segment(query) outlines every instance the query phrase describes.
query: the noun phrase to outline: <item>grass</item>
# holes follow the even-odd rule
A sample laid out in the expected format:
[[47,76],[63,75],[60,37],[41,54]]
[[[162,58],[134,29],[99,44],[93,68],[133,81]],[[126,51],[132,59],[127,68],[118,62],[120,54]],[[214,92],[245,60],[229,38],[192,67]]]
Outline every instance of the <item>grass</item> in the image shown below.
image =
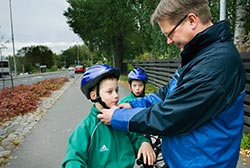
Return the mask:
[[241,143],[241,148],[246,149],[250,149],[250,133],[243,133],[243,135]]
[[248,159],[250,163],[250,133],[243,133],[243,136],[241,142],[241,149],[240,153],[244,155],[248,158]]

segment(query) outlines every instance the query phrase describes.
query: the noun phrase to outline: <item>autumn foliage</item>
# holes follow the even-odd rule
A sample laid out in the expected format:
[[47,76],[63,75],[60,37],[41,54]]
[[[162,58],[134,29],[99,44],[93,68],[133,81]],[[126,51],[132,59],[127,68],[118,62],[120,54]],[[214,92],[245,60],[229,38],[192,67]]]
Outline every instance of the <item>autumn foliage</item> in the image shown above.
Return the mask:
[[2,122],[18,115],[22,115],[29,112],[35,111],[42,98],[50,96],[52,92],[59,89],[63,86],[65,82],[69,81],[68,78],[64,77],[59,77],[61,78],[56,78],[45,80],[35,83],[31,85],[23,85],[25,84],[18,85],[12,88],[6,88],[0,91],[0,122]]

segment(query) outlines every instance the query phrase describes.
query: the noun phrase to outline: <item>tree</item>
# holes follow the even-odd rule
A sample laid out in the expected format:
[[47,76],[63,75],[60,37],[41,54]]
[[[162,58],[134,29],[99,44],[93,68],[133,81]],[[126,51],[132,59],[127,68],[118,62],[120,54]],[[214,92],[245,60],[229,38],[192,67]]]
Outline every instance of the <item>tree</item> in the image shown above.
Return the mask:
[[125,48],[129,45],[127,38],[132,36],[130,34],[136,32],[137,24],[134,19],[135,17],[135,12],[133,9],[134,5],[130,1],[104,0],[67,0],[70,6],[64,13],[67,19],[67,22],[74,32],[79,35],[91,51],[97,51],[105,55],[108,60],[114,60],[113,64],[122,70],[123,58],[128,52]]
[[[123,62],[128,62],[132,60],[136,57],[144,58],[146,54],[146,59],[162,59],[170,57],[178,57],[180,52],[177,48],[172,45],[166,45],[166,39],[162,34],[158,24],[154,26],[150,25],[150,16],[154,11],[159,2],[158,0],[78,0],[67,0],[69,6],[64,13],[65,16],[69,25],[76,34],[78,34],[91,51],[91,55],[94,51],[100,60],[94,60],[92,55],[92,63],[99,62],[103,62],[107,60],[112,60],[107,62],[114,65],[122,70],[123,66]],[[234,33],[236,18],[236,0],[226,0],[226,17],[230,24],[232,30]],[[212,19],[213,23],[219,21],[220,8],[220,1],[216,0],[209,0],[210,5],[213,18]],[[250,23],[249,14],[247,13],[245,26],[244,26],[247,35],[250,30]],[[246,11],[249,10],[249,0],[241,0],[246,9]]]
[[240,1],[242,0],[236,0],[236,20],[235,24],[234,39],[235,44],[237,44],[244,41],[241,40],[245,39],[241,36],[244,36],[246,31],[245,30],[245,26],[246,20],[245,20],[247,12],[246,11],[246,6],[244,6],[244,4]]
[[[226,3],[226,18],[229,22],[231,27],[231,29],[234,33],[234,42],[238,48],[243,48],[240,46],[244,45],[245,47],[246,42],[249,41],[250,21],[250,17],[249,12],[246,12],[250,9],[249,5],[249,0],[227,0]],[[213,20],[214,22],[219,20],[218,16],[219,6],[219,1],[217,0],[210,0],[210,4],[212,12],[213,17],[214,16]]]
[[[145,53],[150,53],[148,57],[146,58],[151,59],[158,59],[163,55],[170,55],[175,53],[167,54],[168,50],[168,48],[173,48],[172,46],[166,45],[166,39],[164,35],[162,35],[161,31],[158,25],[152,26],[150,22],[150,17],[151,15],[154,11],[159,2],[158,0],[136,0],[135,3],[135,7],[134,7],[136,12],[135,19],[137,23],[138,27],[136,33],[136,35],[133,35],[137,38],[132,39],[134,43],[133,47],[136,52],[134,52],[131,54],[141,55]],[[171,50],[175,52],[177,50]]]
[[19,72],[23,72],[23,71],[27,72],[27,71],[29,72],[33,70],[38,69],[38,66],[42,65],[46,65],[49,69],[54,65],[53,52],[46,46],[41,45],[37,45],[37,46],[24,47],[19,50],[18,50],[17,54],[18,60],[18,66],[19,64],[18,70]]
[[[92,56],[95,54],[91,54],[91,53],[86,45],[74,45],[74,46],[69,48],[65,50],[58,56],[59,62],[59,67],[63,67],[68,68],[70,66],[74,66],[78,64],[85,65],[91,65]],[[78,62],[79,59],[79,64]]]
[[[235,23],[234,38],[234,42],[238,48],[240,50],[244,50],[241,46],[247,43],[245,42],[248,42],[249,44],[250,39],[249,35],[247,36],[246,28],[247,20],[244,18],[249,18],[250,15],[248,14],[247,9],[249,9],[249,1],[247,6],[246,0],[236,0],[236,18]],[[250,47],[249,45],[248,47]]]

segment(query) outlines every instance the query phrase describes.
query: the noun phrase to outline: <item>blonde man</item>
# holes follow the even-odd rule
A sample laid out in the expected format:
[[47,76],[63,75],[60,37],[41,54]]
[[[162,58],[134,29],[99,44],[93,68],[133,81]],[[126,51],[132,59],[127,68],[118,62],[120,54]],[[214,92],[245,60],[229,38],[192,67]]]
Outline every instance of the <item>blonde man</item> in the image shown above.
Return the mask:
[[104,123],[109,124],[116,129],[136,132],[162,135],[162,152],[165,162],[172,168],[236,168],[238,159],[244,119],[245,71],[239,55],[232,41],[232,35],[228,21],[222,21],[212,24],[208,0],[161,0],[151,18],[151,22],[156,23],[160,26],[162,32],[166,35],[168,44],[173,44],[181,50],[181,65],[176,72],[169,84],[159,89],[158,92],[150,94],[142,98],[134,99],[128,104],[121,105],[122,108],[112,108],[108,110],[103,110],[98,116]]

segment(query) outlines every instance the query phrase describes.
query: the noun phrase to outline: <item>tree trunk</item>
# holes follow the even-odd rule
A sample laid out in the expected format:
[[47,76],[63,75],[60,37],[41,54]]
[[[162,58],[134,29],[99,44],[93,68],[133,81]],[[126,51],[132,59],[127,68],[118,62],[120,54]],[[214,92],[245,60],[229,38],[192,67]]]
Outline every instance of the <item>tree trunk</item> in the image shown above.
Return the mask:
[[115,67],[119,68],[122,74],[124,72],[123,67],[123,63],[124,47],[124,38],[122,34],[121,34],[116,38],[115,42],[116,40],[115,45]]
[[244,36],[246,35],[246,31],[245,27],[246,23],[246,19],[245,19],[247,15],[246,7],[247,6],[242,3],[242,0],[236,0],[236,19],[235,24],[234,39],[234,43],[237,47],[238,46],[244,43]]

